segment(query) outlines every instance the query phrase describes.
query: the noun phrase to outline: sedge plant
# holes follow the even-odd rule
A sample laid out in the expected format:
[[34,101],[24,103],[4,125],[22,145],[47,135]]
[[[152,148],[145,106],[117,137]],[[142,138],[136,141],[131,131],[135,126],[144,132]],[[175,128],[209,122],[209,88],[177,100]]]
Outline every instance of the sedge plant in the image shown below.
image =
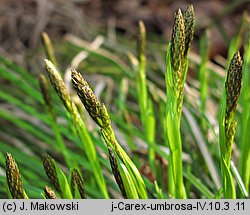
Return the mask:
[[62,101],[70,116],[74,125],[78,135],[80,138],[83,145],[84,150],[87,152],[86,154],[89,161],[93,169],[93,173],[97,184],[101,191],[102,191],[103,197],[107,198],[108,196],[107,188],[104,179],[101,169],[95,146],[88,132],[85,124],[79,113],[75,104],[72,100],[69,93],[66,88],[65,84],[62,79],[58,71],[52,63],[51,61],[47,60],[45,60],[45,66],[49,76],[50,80],[58,95]]
[[72,69],[72,82],[75,89],[78,95],[85,107],[88,112],[92,118],[101,129],[101,133],[108,147],[110,147],[109,151],[112,151],[115,156],[110,160],[114,160],[116,157],[118,169],[120,173],[125,190],[128,198],[147,198],[147,194],[145,185],[140,173],[135,165],[120,145],[116,139],[111,123],[110,117],[104,104],[101,104],[99,100],[81,74],[74,69]]
[[[116,112],[108,112],[105,105],[101,103],[81,74],[72,69],[72,82],[75,90],[89,114],[99,127],[101,135],[92,134],[82,114],[83,109],[74,103],[62,79],[59,69],[62,65],[56,61],[52,44],[46,32],[42,36],[47,58],[45,65],[50,81],[56,91],[51,91],[46,77],[42,74],[39,79],[10,61],[0,58],[0,74],[3,81],[1,85],[0,98],[4,102],[0,112],[1,127],[0,136],[0,151],[9,152],[5,157],[0,152],[0,172],[6,161],[6,177],[0,175],[0,184],[6,184],[7,193],[4,186],[0,186],[0,193],[13,198],[44,198],[48,199],[69,198],[95,198],[122,197],[131,199],[144,198],[187,198],[191,197],[206,198],[222,197],[221,190],[226,198],[234,198],[240,196],[235,193],[240,190],[246,198],[248,193],[241,191],[245,187],[249,191],[249,165],[250,160],[248,131],[250,127],[249,96],[249,32],[244,48],[244,66],[238,53],[232,55],[239,49],[244,37],[241,29],[235,39],[231,42],[228,60],[230,65],[227,74],[220,112],[219,129],[220,166],[210,168],[203,151],[197,153],[195,144],[190,146],[190,142],[217,142],[218,136],[211,122],[216,116],[212,114],[206,115],[212,118],[204,118],[209,108],[205,101],[220,99],[217,94],[222,78],[218,76],[217,69],[213,63],[208,61],[209,38],[202,37],[200,47],[201,63],[197,66],[193,55],[188,56],[194,29],[194,9],[190,5],[183,14],[180,10],[176,13],[172,35],[168,48],[166,60],[165,84],[162,78],[161,70],[159,52],[162,46],[147,41],[147,53],[151,58],[153,53],[156,57],[154,62],[147,61],[145,48],[146,32],[144,24],[140,21],[139,26],[137,57],[131,55],[132,68],[126,64],[125,59],[119,56],[124,47],[117,43],[115,47],[106,43],[101,49],[92,49],[86,41],[67,35],[67,50],[61,53],[68,57],[84,50],[91,54],[78,68],[90,73],[95,72],[102,73],[121,83],[119,91],[114,87],[112,99],[113,110],[121,109],[122,116]],[[191,78],[185,92],[188,97],[185,101],[183,110],[184,88],[188,66],[194,69],[199,67],[201,108],[193,100],[199,98],[197,81]],[[239,143],[240,154],[238,168],[241,175],[232,161],[232,151],[234,139]],[[137,159],[136,166],[122,147],[125,139]],[[216,144],[209,144],[205,152],[215,159],[218,155]],[[223,188],[218,191],[219,186],[213,179],[214,170],[217,175],[221,169]],[[52,156],[46,155],[43,159],[45,174],[42,170],[41,161],[34,156],[44,150]],[[207,133],[199,129],[199,121],[204,131],[209,127],[213,141],[206,141]],[[155,128],[155,120],[163,118],[162,123]],[[55,105],[61,100],[66,111]],[[235,136],[238,114],[240,128]],[[10,90],[5,82],[16,86]],[[238,97],[241,108],[236,112]],[[140,161],[144,162],[141,168],[136,169]],[[242,78],[243,80],[241,99],[239,95],[241,87]],[[139,102],[139,115],[137,105],[130,105]],[[15,155],[18,166],[11,154]],[[108,91],[102,94],[110,96]],[[182,120],[182,108],[185,116]],[[51,156],[62,162],[56,162]],[[122,131],[123,138],[118,138]],[[18,168],[21,167],[22,177]],[[119,94],[118,102],[115,96]],[[114,130],[112,123],[117,126]],[[200,111],[203,118],[200,120]],[[42,106],[46,111],[41,111]],[[166,142],[166,146],[160,144]]]
[[232,150],[236,129],[237,121],[235,118],[235,113],[238,102],[238,99],[240,94],[242,83],[242,62],[241,57],[239,52],[236,52],[233,57],[230,64],[227,74],[225,82],[225,89],[222,97],[222,101],[220,109],[219,129],[220,131],[219,139],[220,153],[221,169],[223,184],[223,192],[225,198],[236,198],[236,192],[232,174],[230,169],[230,165]]
[[182,145],[180,129],[181,116],[182,110],[182,106],[184,94],[184,85],[188,68],[188,60],[187,56],[193,36],[194,30],[194,10],[191,4],[190,6],[187,7],[183,17],[181,10],[177,11],[174,16],[174,23],[173,27],[171,40],[169,44],[167,53],[166,62],[166,72],[165,76],[166,84],[166,93],[167,97],[166,106],[166,128],[167,142],[170,149],[169,163],[168,167],[169,187],[169,196],[173,198],[186,198],[186,194],[183,181],[182,158]]

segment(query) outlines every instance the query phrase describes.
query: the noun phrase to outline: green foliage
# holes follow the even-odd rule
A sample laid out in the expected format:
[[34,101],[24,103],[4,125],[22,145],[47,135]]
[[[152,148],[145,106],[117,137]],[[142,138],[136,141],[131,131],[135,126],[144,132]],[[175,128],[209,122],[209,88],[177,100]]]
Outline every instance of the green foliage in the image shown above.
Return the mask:
[[[121,169],[118,168],[121,174],[122,181],[125,186],[126,193],[128,198],[130,198],[128,195],[130,192],[126,190],[126,188],[131,189],[131,186],[136,188],[136,194],[141,198],[147,198],[147,194],[145,186],[142,178],[138,170],[132,161],[127,154],[120,145],[116,139],[113,128],[112,129],[110,118],[106,108],[104,104],[101,105],[100,101],[99,101],[94,93],[82,76],[76,70],[72,70],[72,79],[73,85],[78,95],[85,107],[88,112],[94,121],[100,126],[102,135],[108,147],[110,147],[117,155],[121,161]],[[123,181],[127,179],[129,180],[127,182]],[[126,173],[123,174],[124,170]],[[126,176],[129,174],[131,176]],[[119,168],[119,161],[118,166]]]
[[246,188],[247,192],[249,192],[250,171],[248,167],[250,164],[250,141],[247,134],[250,128],[250,84],[249,86],[250,78],[250,73],[249,75],[250,67],[250,21],[249,17],[248,17],[246,25],[246,43],[244,46],[244,50],[245,52],[243,58],[243,72],[242,70],[243,76],[243,82],[242,91],[239,102],[243,109],[241,116],[239,121],[241,126],[242,132],[240,144],[240,148],[241,154],[239,162],[239,171],[243,180],[244,184]]
[[[209,53],[210,49],[209,38],[209,33],[207,30],[202,36],[202,37],[200,41],[200,51],[201,59],[199,75],[200,87],[200,92],[201,110],[201,115],[202,113],[205,117],[206,116],[206,112],[205,114],[206,108],[206,104],[208,92],[208,80],[209,78],[207,72],[207,66]],[[205,131],[206,127],[206,121],[204,116],[202,119],[202,127]]]
[[86,126],[79,113],[75,104],[72,100],[69,93],[66,88],[66,86],[57,70],[54,66],[49,60],[45,60],[45,66],[47,71],[50,78],[50,80],[58,95],[62,101],[69,114],[71,118],[76,131],[80,138],[82,142],[84,149],[87,153],[87,156],[90,163],[93,169],[93,172],[96,179],[96,181],[104,196],[105,198],[109,197],[106,189],[106,185],[103,177],[98,159],[93,141],[92,141],[88,132]]
[[153,107],[153,104],[151,98],[149,98],[146,80],[146,50],[145,52],[146,46],[146,30],[143,22],[141,21],[140,20],[139,25],[138,41],[137,44],[138,65],[136,68],[136,80],[138,96],[139,101],[138,101],[140,108],[140,116],[144,131],[147,138],[148,146],[148,153],[149,163],[152,170],[154,171],[155,167],[154,168],[155,156],[154,147],[153,147],[155,143],[155,133],[156,125]]
[[[249,111],[249,70],[250,60],[249,20],[245,13],[238,31],[229,46],[227,75],[225,82],[220,69],[209,60],[210,39],[205,33],[200,42],[200,56],[188,55],[194,32],[194,10],[190,4],[182,15],[181,9],[175,13],[171,40],[167,47],[166,70],[162,69],[166,50],[166,42],[147,33],[144,24],[140,21],[136,52],[133,44],[118,35],[118,43],[109,43],[104,39],[102,46],[96,49],[88,42],[71,35],[66,35],[66,41],[59,45],[57,55],[55,55],[51,40],[45,32],[42,37],[46,55],[45,66],[46,74],[37,75],[25,70],[9,60],[0,56],[0,98],[1,102],[0,113],[0,173],[6,170],[6,175],[0,175],[0,198],[46,198],[50,199],[65,198],[227,198],[248,198],[250,172],[248,167],[250,163],[250,151],[248,133],[250,128]],[[70,70],[64,71],[64,66],[75,63],[75,56],[84,51],[86,58],[71,71],[73,87],[66,77]],[[189,68],[198,73],[199,81],[189,75],[187,84],[186,78]],[[240,153],[239,162],[234,165],[231,160],[237,155],[232,152],[235,147]],[[244,47],[243,66],[239,53],[233,54],[240,49],[241,43]],[[43,163],[41,157],[45,154],[51,154],[44,156]],[[92,84],[92,74],[95,80]],[[239,102],[240,109],[236,108]],[[237,130],[237,118],[239,121]]]
[[167,65],[165,77],[166,81],[166,92],[167,96],[166,109],[166,133],[170,150],[169,165],[168,171],[169,175],[169,192],[170,196],[174,198],[186,198],[186,193],[183,182],[182,169],[182,144],[180,130],[181,115],[182,111],[182,106],[184,95],[184,85],[188,68],[188,61],[187,56],[193,36],[194,30],[194,14],[193,7],[189,6],[186,10],[184,14],[184,20],[180,10],[175,13],[175,19],[173,27],[171,42],[169,44],[169,48],[167,53],[166,62]]

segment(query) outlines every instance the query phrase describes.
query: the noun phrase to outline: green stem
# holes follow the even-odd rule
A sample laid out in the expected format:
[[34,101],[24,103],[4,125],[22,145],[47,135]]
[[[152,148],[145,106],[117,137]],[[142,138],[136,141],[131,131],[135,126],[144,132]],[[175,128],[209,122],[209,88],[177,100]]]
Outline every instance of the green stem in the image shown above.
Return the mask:
[[139,25],[138,48],[138,55],[139,61],[137,77],[137,89],[139,101],[141,119],[144,130],[148,144],[148,154],[149,164],[151,168],[151,169],[155,174],[155,153],[154,149],[155,137],[155,121],[152,102],[151,101],[148,97],[146,78],[146,58],[145,54],[146,34],[146,30],[144,25],[142,21],[141,22],[140,20]]

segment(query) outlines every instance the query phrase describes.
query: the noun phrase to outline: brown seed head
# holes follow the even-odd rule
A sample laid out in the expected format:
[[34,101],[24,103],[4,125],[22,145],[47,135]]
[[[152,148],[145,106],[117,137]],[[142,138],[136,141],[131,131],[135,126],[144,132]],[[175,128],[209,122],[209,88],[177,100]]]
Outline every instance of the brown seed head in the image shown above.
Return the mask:
[[72,173],[72,182],[71,187],[74,195],[75,190],[75,186],[77,186],[81,197],[82,199],[86,199],[86,192],[84,186],[84,182],[79,173],[75,168]]
[[193,5],[188,5],[187,9],[185,10],[183,20],[184,18],[185,34],[185,45],[184,56],[187,56],[188,52],[190,48],[191,43],[193,39],[194,31],[195,20],[194,15],[195,17]]
[[174,71],[176,71],[180,70],[181,63],[183,59],[184,55],[185,41],[185,30],[183,17],[180,8],[174,15],[174,23],[172,32],[171,43],[171,64]]
[[45,67],[48,73],[51,83],[55,89],[58,95],[62,101],[68,112],[75,112],[76,107],[74,105],[70,96],[69,92],[68,92],[63,80],[61,76],[55,67],[50,60],[45,59],[44,61],[45,63]]
[[15,160],[10,153],[6,153],[6,176],[9,189],[11,194],[14,199],[26,199],[27,197],[27,196],[24,190],[21,175],[19,169]]
[[48,177],[55,188],[60,195],[62,195],[62,193],[60,185],[57,174],[56,169],[55,163],[54,159],[47,154],[45,154],[43,159],[43,163],[44,169]]
[[238,103],[238,99],[239,97],[242,84],[242,62],[241,57],[239,52],[238,52],[236,53],[235,53],[231,61],[230,67],[229,67],[225,84],[226,92],[226,118],[230,118],[230,115],[235,113],[236,108]]
[[117,161],[115,156],[111,148],[109,147],[108,146],[109,158],[110,162],[112,171],[115,178],[116,182],[118,185],[124,198],[125,198],[126,200],[127,196],[124,186],[121,175],[120,174],[118,167]]
[[74,88],[85,107],[88,112],[92,118],[101,128],[105,128],[109,127],[111,123],[109,115],[104,104],[101,104],[100,102],[88,84],[84,79],[80,73],[79,73],[74,69],[72,69],[72,81]]

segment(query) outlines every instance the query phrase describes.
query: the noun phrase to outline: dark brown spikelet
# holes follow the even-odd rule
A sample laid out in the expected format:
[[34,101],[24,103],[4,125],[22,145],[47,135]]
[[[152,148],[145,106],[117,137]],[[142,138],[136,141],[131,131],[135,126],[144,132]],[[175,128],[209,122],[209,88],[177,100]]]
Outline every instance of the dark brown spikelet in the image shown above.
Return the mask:
[[47,186],[45,186],[44,189],[44,191],[46,199],[58,199],[58,198],[55,193],[55,191],[51,188]]
[[58,178],[56,170],[55,162],[54,159],[47,154],[45,154],[43,159],[43,163],[44,169],[47,175],[54,187],[61,196],[62,194],[62,193]]
[[171,43],[171,64],[174,71],[178,71],[180,69],[181,63],[183,59],[184,55],[185,41],[185,30],[183,17],[180,8],[174,15],[174,23],[172,32]]
[[111,148],[109,147],[108,146],[109,158],[110,162],[112,171],[115,178],[116,182],[117,183],[124,198],[127,199],[126,191],[125,190],[121,175],[120,174],[118,167],[117,161],[115,156]]
[[195,20],[194,16],[195,17],[193,5],[188,5],[184,13],[184,18],[183,16],[184,21],[185,31],[185,43],[184,56],[188,56],[187,55],[190,48],[191,43],[193,39],[194,31]]
[[86,191],[84,187],[84,182],[82,178],[77,170],[78,169],[74,169],[72,173],[72,177],[71,186],[72,192],[75,196],[75,187],[76,185],[78,189],[81,197],[82,199],[86,199]]
[[238,99],[239,97],[242,84],[242,62],[241,57],[239,52],[236,52],[233,57],[231,61],[231,63],[227,73],[227,76],[225,84],[226,92],[226,119],[229,119],[231,114],[234,114],[238,103]]
[[109,115],[104,104],[101,104],[100,102],[88,84],[84,79],[80,73],[79,73],[74,69],[72,69],[72,80],[73,86],[86,109],[92,118],[101,128],[105,128],[109,127],[111,123]]
[[15,160],[10,153],[6,153],[6,176],[9,189],[13,199],[27,199],[27,196],[24,190],[21,175],[19,169]]

